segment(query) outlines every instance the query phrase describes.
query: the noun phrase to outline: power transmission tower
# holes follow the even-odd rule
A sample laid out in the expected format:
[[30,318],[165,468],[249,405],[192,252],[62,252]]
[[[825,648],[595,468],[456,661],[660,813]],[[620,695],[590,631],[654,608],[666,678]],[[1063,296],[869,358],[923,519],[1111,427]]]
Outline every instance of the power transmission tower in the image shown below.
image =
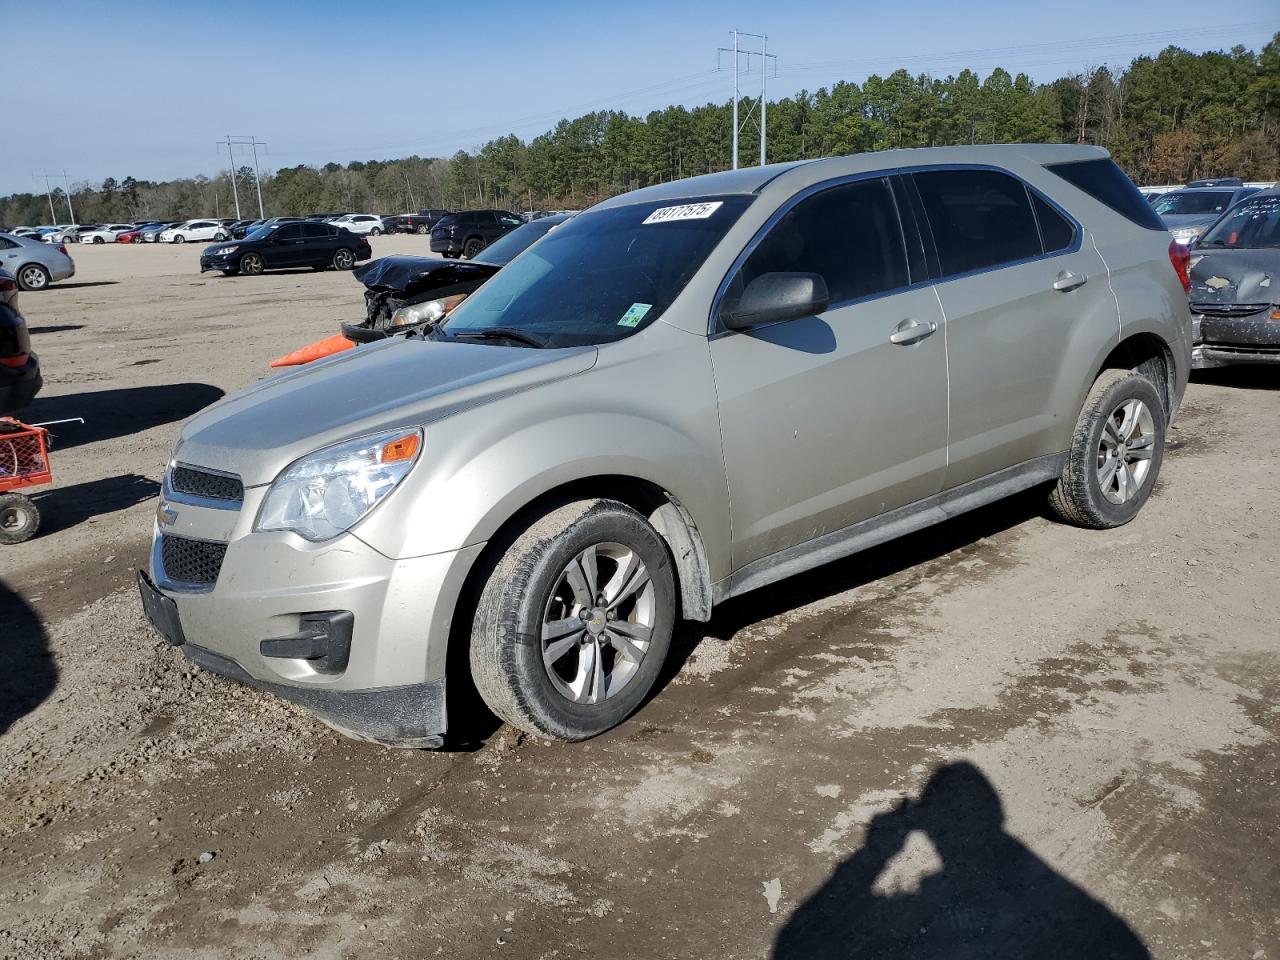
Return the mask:
[[[52,224],[58,227],[57,216],[55,210],[47,171],[44,171],[44,178],[46,185],[46,191],[51,213]],[[33,173],[32,178],[38,181],[39,178]]]
[[65,198],[67,202],[71,224],[76,223],[71,198],[71,192],[67,173],[64,168],[63,174],[64,178]]
[[[748,73],[752,57],[761,57],[761,91],[759,100],[753,104],[752,111],[758,106],[760,113],[759,131],[760,139],[760,165],[766,164],[767,146],[767,77],[771,59],[776,77],[777,56],[767,52],[767,35],[731,30],[732,48],[717,48],[717,70],[720,66],[720,54],[731,54],[733,61],[733,94],[732,169],[738,168],[740,122],[739,117],[739,63],[742,56],[747,57]],[[761,40],[760,51],[741,49],[740,37],[747,37]]]
[[257,148],[259,146],[267,147],[267,143],[263,141],[258,141],[255,136],[237,136],[227,135],[224,140],[217,143],[227,146],[231,167],[231,177],[236,206],[237,219],[241,219],[241,213],[238,195],[238,183],[239,175],[233,152],[233,146],[251,146],[253,155],[254,179],[259,208],[260,218],[265,219],[265,210],[262,197]]

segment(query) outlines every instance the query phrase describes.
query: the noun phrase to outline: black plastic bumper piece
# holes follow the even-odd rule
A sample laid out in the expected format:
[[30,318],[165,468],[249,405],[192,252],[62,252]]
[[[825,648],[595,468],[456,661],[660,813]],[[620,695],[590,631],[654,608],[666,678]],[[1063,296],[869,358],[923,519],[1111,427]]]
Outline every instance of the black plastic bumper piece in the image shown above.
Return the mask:
[[300,615],[300,631],[292,636],[260,641],[260,653],[265,658],[299,658],[313,661],[314,669],[326,673],[341,673],[348,664],[354,625],[354,614],[349,611],[327,611]]
[[257,688],[302,706],[331,726],[349,736],[390,746],[434,749],[442,746],[447,724],[444,680],[400,686],[351,690],[336,690],[295,686],[262,681],[252,677],[234,660],[188,642],[180,648],[193,663],[213,673]]

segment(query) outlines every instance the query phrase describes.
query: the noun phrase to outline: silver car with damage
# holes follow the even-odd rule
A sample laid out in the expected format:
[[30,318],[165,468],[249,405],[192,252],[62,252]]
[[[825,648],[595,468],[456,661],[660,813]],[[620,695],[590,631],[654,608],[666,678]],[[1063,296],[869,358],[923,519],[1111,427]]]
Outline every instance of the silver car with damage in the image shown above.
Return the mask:
[[1098,529],[1127,523],[1153,491],[1167,428],[1183,396],[1191,350],[1186,254],[1103,150],[1074,146],[1013,145],[896,151],[742,169],[655,186],[607,200],[563,225],[504,267],[425,337],[381,341],[257,384],[201,413],[185,426],[165,477],[143,603],[153,623],[197,665],[299,702],[345,733],[389,744],[440,746],[450,704],[474,688],[498,716],[537,735],[579,741],[619,724],[651,695],[678,619],[705,620],[727,599],[1039,484],[1065,520]]

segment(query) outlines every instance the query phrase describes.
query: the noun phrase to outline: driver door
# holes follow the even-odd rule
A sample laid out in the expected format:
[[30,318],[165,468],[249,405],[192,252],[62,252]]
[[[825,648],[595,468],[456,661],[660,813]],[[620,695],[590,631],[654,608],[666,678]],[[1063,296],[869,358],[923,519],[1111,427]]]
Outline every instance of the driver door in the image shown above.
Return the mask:
[[[732,515],[732,562],[734,569],[940,492],[947,456],[947,373],[943,317],[933,288],[911,284],[923,277],[923,262],[913,223],[905,234],[888,177],[879,177],[834,185],[803,198],[775,223],[747,257],[731,287],[772,271],[818,273],[825,279],[832,302],[824,314],[747,330],[714,334],[710,344],[719,402],[723,450]],[[915,246],[909,258],[908,235]]]

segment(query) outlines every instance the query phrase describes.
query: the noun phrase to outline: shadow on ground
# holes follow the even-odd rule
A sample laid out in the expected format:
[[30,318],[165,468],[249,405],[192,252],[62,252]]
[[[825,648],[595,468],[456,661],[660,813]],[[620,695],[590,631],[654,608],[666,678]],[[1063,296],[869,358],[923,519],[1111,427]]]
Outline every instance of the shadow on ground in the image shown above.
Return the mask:
[[125,509],[156,497],[162,487],[155,481],[133,473],[51,489],[35,498],[42,514],[41,532],[48,533],[69,528],[93,518]]
[[[961,761],[937,769],[917,802],[907,801],[871,819],[863,847],[844,861],[820,889],[794,911],[777,937],[772,960],[906,960],[1022,960],[1029,957],[1062,960],[1149,960],[1150,953],[1130,927],[1104,904],[1054,870],[1004,828],[1004,815],[998,792],[977,767]],[[914,892],[889,893],[876,890],[877,879],[915,831],[926,835],[942,863],[942,869],[923,878]]]
[[56,282],[47,289],[67,289],[86,288],[117,284],[120,281],[112,280],[102,280],[98,281],[62,282]]
[[57,670],[50,656],[47,636],[39,618],[29,604],[0,580],[0,654],[4,656],[5,667],[0,672],[0,735],[4,735],[16,721],[39,706],[54,690],[57,680]]
[[136,433],[161,425],[185,419],[222,397],[224,393],[220,388],[204,383],[180,383],[75,393],[56,397],[38,396],[22,415],[26,422],[36,423],[80,417],[86,420],[84,425],[66,424],[52,428],[56,476],[56,451]]
[[84,324],[53,324],[51,325],[29,326],[28,331],[31,335],[73,331],[83,329]]

